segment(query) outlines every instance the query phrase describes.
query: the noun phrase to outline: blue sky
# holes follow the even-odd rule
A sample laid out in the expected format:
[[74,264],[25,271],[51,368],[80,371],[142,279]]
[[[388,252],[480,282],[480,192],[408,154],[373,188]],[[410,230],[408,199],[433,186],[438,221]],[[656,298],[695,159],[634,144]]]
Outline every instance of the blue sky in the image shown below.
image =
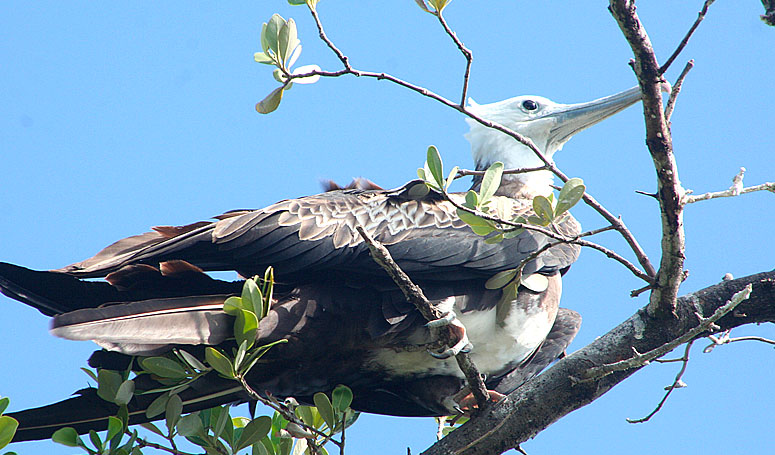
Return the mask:
[[[282,199],[319,192],[321,178],[345,182],[363,175],[388,188],[414,178],[429,144],[437,145],[448,165],[471,166],[465,121],[454,111],[383,81],[345,77],[292,88],[275,114],[258,115],[252,106],[276,86],[268,67],[253,62],[261,25],[275,12],[296,18],[304,48],[298,65],[317,63],[325,69],[339,69],[336,58],[320,43],[307,9],[276,1],[193,4],[189,2],[3,2],[0,6],[0,153],[2,157],[0,187],[0,260],[40,269],[56,268],[87,257],[114,240],[145,231],[150,225],[191,223],[235,208],[257,208]],[[599,453],[602,444],[611,452],[679,454],[698,453],[710,446],[726,453],[753,453],[772,449],[770,415],[773,408],[771,345],[738,343],[704,355],[698,342],[684,380],[690,387],[675,392],[663,410],[649,423],[631,426],[623,419],[645,415],[657,404],[678,365],[651,365],[597,401],[570,415],[523,446],[528,453]],[[746,185],[775,180],[772,98],[775,30],[759,21],[760,2],[715,2],[707,18],[667,76],[673,82],[688,58],[696,59],[673,116],[674,145],[683,184],[698,193],[726,189],[741,165],[747,167]],[[469,95],[482,104],[522,94],[538,94],[563,103],[587,101],[634,86],[630,50],[603,2],[457,2],[448,7],[446,18],[475,56]],[[330,36],[359,69],[390,73],[458,100],[464,60],[436,22],[411,1],[380,3],[321,1],[319,11]],[[659,257],[659,210],[654,200],[634,192],[655,190],[654,171],[645,146],[642,113],[637,105],[572,139],[555,158],[567,175],[583,177],[590,192],[629,225],[655,263]],[[775,196],[758,193],[733,199],[715,200],[688,207],[685,217],[689,278],[682,287],[683,294],[715,283],[727,272],[740,276],[773,269]],[[3,296],[0,300],[0,396],[10,396],[13,410],[59,401],[88,383],[80,369],[95,345],[56,339],[47,334],[48,318]],[[631,300],[629,291],[642,285],[629,271],[588,249],[566,277],[562,305],[579,311],[585,320],[573,350],[601,335],[646,303],[646,296]],[[348,453],[404,453],[408,445],[415,454],[434,441],[434,420],[365,416],[348,434]],[[638,6],[662,62],[669,56],[695,18],[702,2],[653,1]],[[21,453],[73,453],[48,441],[11,447]],[[586,206],[573,211],[587,229],[604,225]],[[632,258],[616,234],[605,233],[596,240]],[[758,334],[775,338],[773,326],[739,328],[735,335]]]

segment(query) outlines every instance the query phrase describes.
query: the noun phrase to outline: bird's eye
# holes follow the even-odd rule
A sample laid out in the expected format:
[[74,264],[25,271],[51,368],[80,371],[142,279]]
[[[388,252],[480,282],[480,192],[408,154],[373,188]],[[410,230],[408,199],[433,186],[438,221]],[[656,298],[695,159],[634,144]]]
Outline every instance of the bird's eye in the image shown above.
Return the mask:
[[522,103],[522,107],[526,110],[529,111],[533,111],[537,109],[538,105],[535,101],[531,100],[526,100]]

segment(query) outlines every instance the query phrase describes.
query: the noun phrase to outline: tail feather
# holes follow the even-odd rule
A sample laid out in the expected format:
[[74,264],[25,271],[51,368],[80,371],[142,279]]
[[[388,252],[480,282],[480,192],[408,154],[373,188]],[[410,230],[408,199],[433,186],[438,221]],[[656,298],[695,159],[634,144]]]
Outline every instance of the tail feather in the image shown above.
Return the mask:
[[[56,430],[65,427],[72,427],[80,434],[85,434],[92,430],[99,431],[107,429],[108,417],[116,415],[119,409],[117,405],[104,400],[97,395],[97,389],[88,388],[77,392],[77,396],[49,405],[6,414],[19,422],[19,426],[12,442],[49,439]],[[183,412],[188,413],[228,403],[246,401],[244,390],[237,384],[231,381],[222,380],[210,385],[210,390],[192,389],[180,393],[184,405]],[[160,394],[149,394],[134,397],[128,406],[130,424],[138,424],[164,418],[164,414],[148,418],[145,413],[147,408]]]

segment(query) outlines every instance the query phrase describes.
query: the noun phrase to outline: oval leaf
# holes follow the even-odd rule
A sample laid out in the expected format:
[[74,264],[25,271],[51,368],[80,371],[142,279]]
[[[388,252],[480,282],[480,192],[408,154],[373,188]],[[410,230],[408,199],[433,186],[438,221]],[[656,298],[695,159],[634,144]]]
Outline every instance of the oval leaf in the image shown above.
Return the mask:
[[491,223],[483,218],[477,215],[471,213],[465,210],[457,209],[457,214],[460,219],[467,224],[472,227],[478,226],[481,227],[491,227]]
[[140,363],[144,370],[163,378],[180,379],[187,376],[185,369],[177,362],[171,359],[164,357],[149,357],[141,360]]
[[274,62],[271,57],[269,57],[266,53],[262,52],[257,52],[255,53],[254,54],[254,60],[259,63],[266,64],[273,64]]
[[177,350],[179,354],[189,366],[197,370],[201,371],[208,370],[206,366],[194,356],[188,352],[184,350]]
[[9,416],[0,416],[0,448],[7,446],[11,441],[19,425],[18,421],[13,418]]
[[146,409],[145,413],[146,417],[151,418],[155,417],[165,412],[168,400],[170,399],[169,394],[165,393],[155,399]]
[[244,308],[243,300],[241,297],[231,296],[224,301],[223,311],[228,314],[236,317],[240,310]]
[[128,380],[122,383],[118,390],[114,402],[120,406],[128,404],[131,400],[133,396],[135,388],[134,381]]
[[241,345],[245,341],[247,344],[246,348],[249,349],[255,341],[258,328],[258,320],[254,312],[242,309],[238,314],[234,326],[234,332],[237,343]]
[[183,406],[182,399],[176,394],[172,394],[167,402],[165,409],[165,418],[167,427],[170,434],[175,427],[181,416],[183,410]]
[[443,187],[445,182],[444,181],[442,173],[443,171],[443,166],[441,158],[437,148],[432,145],[427,148],[427,167],[430,171],[433,178],[433,183],[435,183],[437,187]]
[[232,364],[230,360],[220,352],[212,347],[207,347],[205,352],[206,360],[218,373],[228,378],[234,378],[234,373]]
[[255,106],[256,111],[262,114],[266,114],[272,112],[277,109],[279,105],[283,95],[283,87],[279,87],[274,90]]
[[331,403],[328,397],[323,393],[319,392],[313,395],[313,401],[321,416],[327,424],[329,428],[333,429],[335,425],[334,411]]
[[123,422],[118,418],[111,415],[108,419],[108,431],[106,441],[110,441],[117,435],[122,432],[123,428]]
[[522,278],[521,283],[524,286],[534,292],[542,292],[546,290],[548,286],[548,279],[546,276],[536,273]]
[[259,416],[247,424],[244,428],[242,432],[235,448],[235,452],[258,442],[266,436],[271,428],[272,422],[270,416]]
[[2,415],[5,411],[8,405],[9,405],[10,399],[7,397],[3,397],[5,398],[0,398],[0,415]]
[[512,280],[513,280],[517,273],[517,269],[512,269],[499,272],[486,281],[485,286],[486,289],[499,289],[505,286]]
[[579,202],[583,196],[586,189],[585,185],[583,183],[582,179],[576,178],[572,178],[566,182],[559,194],[555,211],[555,217],[562,214]]
[[186,437],[194,436],[203,433],[204,429],[203,425],[198,413],[192,413],[182,417],[177,424],[176,428],[179,435]]
[[554,218],[553,210],[551,202],[545,197],[538,195],[533,200],[533,208],[536,213],[540,219],[546,222],[551,222]]
[[118,372],[110,370],[102,369],[98,371],[98,389],[97,393],[100,398],[113,403],[119,388],[123,381],[122,377]]
[[500,162],[495,162],[485,171],[485,175],[483,176],[480,188],[479,199],[480,204],[483,204],[490,200],[500,186],[504,165]]
[[52,435],[52,441],[70,447],[74,447],[83,446],[83,443],[75,429],[71,427],[66,427],[58,430]]
[[344,411],[349,407],[352,402],[353,398],[353,394],[350,388],[346,386],[342,385],[338,385],[332,392],[332,404],[335,409],[339,411]]

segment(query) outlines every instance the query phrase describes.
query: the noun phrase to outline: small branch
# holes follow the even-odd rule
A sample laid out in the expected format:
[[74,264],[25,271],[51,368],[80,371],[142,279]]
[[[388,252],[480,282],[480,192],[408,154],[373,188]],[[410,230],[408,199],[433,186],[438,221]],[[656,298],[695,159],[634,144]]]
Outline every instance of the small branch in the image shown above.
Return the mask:
[[[415,284],[411,280],[392,258],[388,250],[369,236],[361,226],[357,226],[356,228],[371,252],[372,257],[390,276],[399,287],[409,301],[414,304],[426,320],[431,321],[442,319],[445,315],[427,300],[421,288]],[[489,405],[489,395],[481,376],[467,353],[462,352],[455,355],[458,365],[465,376],[472,393],[479,407],[480,411]],[[441,330],[439,336],[447,346],[454,346],[455,340],[451,330]]]
[[346,69],[351,69],[348,58],[339,50],[327,36],[323,28],[322,22],[320,20],[316,10],[314,6],[308,4],[311,14],[315,22],[319,32],[319,36],[322,41],[332,50],[342,63]]
[[[503,170],[502,174],[519,174],[532,172],[544,170],[551,170],[551,168],[545,165],[541,166],[528,168],[523,168],[509,169]],[[461,178],[467,176],[475,176],[484,175],[486,171],[459,169],[457,173],[455,178]]]
[[710,192],[695,196],[688,194],[690,191],[687,192],[682,199],[682,204],[688,204],[706,200],[724,197],[732,197],[748,193],[759,191],[769,191],[775,193],[775,182],[769,182],[746,188],[743,185],[743,179],[746,169],[742,166],[739,171],[732,180],[734,184],[727,190],[716,192]]
[[678,94],[679,94],[684,80],[688,73],[694,66],[694,60],[689,60],[682,71],[677,80],[671,91],[665,110],[665,117],[667,122],[669,123],[674,109]]
[[715,0],[706,0],[701,11],[698,13],[698,17],[694,23],[671,56],[667,60],[659,69],[658,74],[661,75],[665,72],[682,51],[697,28],[704,18],[707,12],[709,7]]
[[621,219],[613,215],[593,198],[589,193],[584,193],[583,198],[584,202],[595,210],[619,232],[628,244],[648,276],[652,278],[656,276],[656,271],[654,267],[643,249]]
[[[165,451],[174,455],[195,455],[195,454],[174,449],[155,443],[146,440],[141,438],[137,438],[136,442],[141,449],[145,447],[155,448],[153,449]],[[128,431],[125,433],[131,436],[133,434]]]
[[726,330],[719,338],[712,335],[707,337],[713,342],[702,350],[705,353],[710,353],[715,347],[734,342],[747,341],[755,341],[775,345],[775,340],[757,336],[747,336],[731,338],[729,335],[732,330]]
[[450,28],[443,17],[442,11],[437,11],[436,15],[440,23],[446,32],[454,42],[467,61],[463,79],[462,95],[461,96],[460,106],[464,108],[467,96],[471,65],[472,65],[472,52],[468,49],[465,46],[459,39],[455,33]]
[[685,386],[681,380],[681,379],[685,372],[689,361],[689,353],[694,341],[693,339],[687,343],[683,357],[676,359],[672,359],[669,361],[679,361],[683,362],[682,366],[671,385],[667,388],[667,392],[654,410],[645,417],[638,419],[626,419],[628,423],[642,423],[649,420],[658,412],[659,412],[674,389]]
[[637,353],[632,357],[621,361],[588,369],[584,374],[582,379],[577,380],[580,382],[586,382],[596,380],[618,371],[622,371],[642,366],[655,359],[663,356],[682,344],[686,343],[695,338],[705,331],[710,330],[714,323],[749,297],[752,291],[752,285],[748,284],[744,289],[735,293],[729,301],[724,305],[720,307],[708,318],[703,318],[698,315],[700,323],[692,329],[688,331],[683,335],[654,349],[643,354]]

